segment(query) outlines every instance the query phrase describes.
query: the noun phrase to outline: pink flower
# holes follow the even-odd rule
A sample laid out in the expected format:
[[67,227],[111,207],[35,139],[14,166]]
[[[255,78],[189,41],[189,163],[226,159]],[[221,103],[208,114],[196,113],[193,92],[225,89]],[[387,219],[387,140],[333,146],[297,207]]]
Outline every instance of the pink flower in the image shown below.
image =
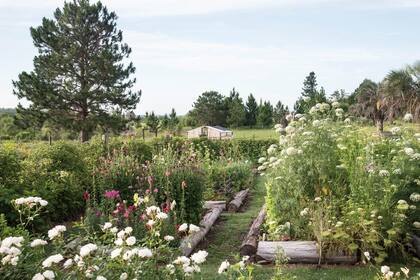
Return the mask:
[[150,189],[146,189],[146,194],[149,194],[150,193]]
[[158,189],[156,187],[154,190],[154,193],[157,193],[158,191]]
[[86,201],[90,200],[90,196],[89,192],[85,191],[83,195],[84,200]]
[[168,177],[172,174],[171,173],[170,171],[166,171],[165,174],[166,177]]
[[103,216],[102,215],[101,211],[97,210],[95,214],[96,214],[97,217]]
[[112,199],[119,198],[120,196],[119,191],[115,190],[110,190],[112,191],[106,191],[105,194],[104,194],[107,199]]

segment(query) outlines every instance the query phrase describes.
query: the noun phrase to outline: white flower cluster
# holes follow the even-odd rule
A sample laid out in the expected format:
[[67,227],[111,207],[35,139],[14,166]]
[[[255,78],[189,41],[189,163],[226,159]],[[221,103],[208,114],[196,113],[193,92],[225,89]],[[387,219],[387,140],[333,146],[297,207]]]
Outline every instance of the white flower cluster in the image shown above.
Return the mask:
[[29,208],[33,208],[33,207],[38,205],[42,207],[44,207],[48,205],[48,202],[40,197],[35,197],[29,196],[31,197],[23,197],[12,200],[12,203],[17,206],[24,206]]
[[17,237],[10,236],[12,237],[7,237],[3,240],[1,241],[0,252],[1,255],[6,255],[2,258],[1,262],[3,266],[4,265],[11,264],[12,266],[16,266],[18,262],[21,252],[20,248],[22,247],[22,243],[25,239],[21,236]]
[[52,255],[45,259],[42,263],[42,267],[45,268],[50,268],[53,264],[57,264],[61,262],[65,258],[60,254],[54,254],[56,255]]
[[44,240],[40,239],[36,239],[34,240],[30,243],[30,247],[35,248],[33,247],[43,246],[47,244],[48,244],[48,242]]
[[190,234],[200,231],[200,227],[197,226],[193,224],[188,225],[187,223],[184,223],[180,225],[178,229],[179,232],[184,232],[188,231],[189,235]]
[[[388,280],[389,279],[394,279],[394,277],[395,275],[395,278],[399,278],[401,274],[400,272],[398,272],[394,273],[393,270],[392,272],[389,266],[383,265],[385,266],[381,266],[381,272],[383,275],[384,279]],[[402,273],[405,275],[406,278],[409,278],[409,269],[406,267],[402,267],[404,268],[400,268]]]
[[172,264],[167,265],[167,268],[172,275],[175,271],[175,269],[174,265],[177,265],[182,266],[182,269],[186,276],[190,276],[194,273],[202,271],[201,270],[199,266],[199,265],[205,262],[208,255],[207,251],[201,250],[196,253],[195,253],[189,258],[185,256],[180,256],[175,259],[172,263]]
[[413,119],[413,115],[410,113],[406,113],[403,118],[404,121],[407,122],[411,122]]
[[392,127],[390,130],[393,135],[399,135],[401,132],[401,128],[399,127]]
[[50,240],[52,240],[58,237],[64,232],[66,231],[66,227],[62,225],[58,225],[48,231],[48,236]]

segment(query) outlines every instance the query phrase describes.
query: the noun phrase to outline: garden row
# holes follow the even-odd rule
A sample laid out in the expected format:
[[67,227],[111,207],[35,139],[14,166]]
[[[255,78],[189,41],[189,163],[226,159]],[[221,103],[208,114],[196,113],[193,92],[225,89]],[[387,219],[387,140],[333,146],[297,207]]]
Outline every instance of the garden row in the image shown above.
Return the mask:
[[[191,141],[180,138],[161,139],[148,143],[135,139],[126,139],[114,138],[105,146],[101,139],[93,139],[90,143],[82,144],[74,142],[57,142],[50,145],[43,143],[30,143],[17,146],[13,143],[3,143],[0,148],[0,213],[4,213],[10,223],[14,224],[18,217],[12,210],[11,200],[21,196],[39,196],[49,201],[44,218],[45,224],[74,220],[83,212],[86,203],[83,198],[84,192],[89,193],[92,202],[99,203],[104,192],[112,190],[119,191],[121,198],[132,203],[134,193],[142,194],[154,190],[158,202],[163,203],[169,193],[185,210],[178,209],[183,221],[197,222],[201,214],[202,204],[205,199],[231,199],[234,193],[250,185],[252,178],[252,160],[270,145],[271,141],[259,140],[213,141],[201,139]],[[183,195],[182,184],[188,185]]]
[[262,210],[260,219],[254,227],[260,225],[262,220],[266,219],[263,229],[265,242],[258,243],[258,252],[255,251],[255,239],[264,239],[257,234],[259,229],[252,230],[248,237],[248,243],[254,245],[253,252],[267,260],[273,260],[281,248],[291,262],[353,262],[357,260],[379,264],[396,258],[400,261],[407,260],[418,260],[413,239],[420,234],[420,177],[420,134],[408,126],[392,127],[390,136],[376,135],[348,120],[342,121],[344,115],[337,104],[319,104],[307,115],[294,115],[287,128],[277,128],[282,134],[278,148],[274,146],[267,151],[267,157],[260,158],[259,170],[266,179],[266,213]]

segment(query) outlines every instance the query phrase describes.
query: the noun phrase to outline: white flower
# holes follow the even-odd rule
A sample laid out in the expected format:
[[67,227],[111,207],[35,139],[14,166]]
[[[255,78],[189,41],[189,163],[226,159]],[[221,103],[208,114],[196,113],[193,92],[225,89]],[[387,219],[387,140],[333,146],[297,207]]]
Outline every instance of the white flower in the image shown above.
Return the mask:
[[404,148],[404,152],[409,156],[413,156],[414,154],[414,150],[412,148],[406,147],[408,148]]
[[287,116],[285,117],[288,122],[291,122],[289,121],[293,120],[293,115],[291,114],[287,114],[289,115],[285,115]]
[[418,193],[412,193],[410,196],[410,200],[414,202],[420,202],[420,194]]
[[188,257],[184,256],[178,256],[180,257],[176,257],[178,258],[174,260],[173,263],[179,265],[189,265],[190,263],[190,259]]
[[121,280],[126,280],[128,278],[128,274],[125,272],[121,274],[119,278]]
[[40,199],[39,204],[44,207],[48,205],[48,202],[45,200],[41,200]]
[[73,265],[73,261],[72,259],[68,259],[64,262],[63,267],[66,269],[72,266]]
[[162,212],[161,212],[156,215],[157,219],[163,220],[168,218],[168,215],[166,213]]
[[393,135],[396,135],[400,133],[401,132],[401,128],[397,127],[392,127],[390,130]]
[[381,272],[382,274],[386,274],[390,271],[390,267],[388,266],[381,266]]
[[193,260],[196,264],[200,264],[206,261],[206,256],[207,258],[208,254],[206,251],[202,250],[199,251],[191,256],[191,260]]
[[141,248],[143,249],[139,249],[138,254],[139,257],[145,258],[149,258],[153,256],[153,254],[151,250],[147,248]]
[[43,261],[42,264],[43,268],[47,268],[51,266],[54,263],[58,263],[62,261],[64,259],[62,255],[60,254],[54,254],[56,255],[52,255]]
[[290,156],[294,155],[298,153],[298,150],[293,147],[290,147],[286,149],[286,153],[289,157]]
[[265,162],[266,160],[266,158],[265,157],[261,157],[258,159],[258,163],[260,163],[260,164]]
[[54,272],[50,270],[47,270],[43,272],[43,276],[47,279],[54,279],[55,277],[55,276]]
[[290,125],[289,125],[285,128],[286,134],[290,134],[289,135],[294,133],[296,130],[296,128]]
[[403,120],[407,122],[409,122],[413,120],[413,115],[410,113],[406,113],[404,116]]
[[176,201],[174,199],[171,203],[170,209],[173,210],[174,210],[176,205]]
[[97,276],[96,280],[106,280],[108,279],[103,276],[99,275],[100,276]]
[[416,221],[414,223],[413,221],[413,226],[418,229],[420,229],[420,222]]
[[12,237],[6,237],[1,243],[1,247],[4,247],[9,248],[14,245],[18,247],[20,247],[23,245],[21,244],[24,240],[25,239],[21,236],[19,237],[15,237],[11,236]]
[[309,209],[308,208],[304,208],[300,213],[300,216],[305,216],[309,213]]
[[146,224],[150,227],[152,227],[155,223],[155,221],[153,220],[148,220],[148,222]]
[[388,177],[390,175],[389,171],[385,170],[380,170],[379,172],[379,176],[384,177]]
[[164,240],[169,241],[173,241],[175,238],[173,236],[167,235],[164,237]]
[[316,127],[320,126],[321,122],[318,120],[314,120],[312,123],[313,126]]
[[370,254],[370,253],[366,251],[365,253],[364,251],[364,255],[367,260],[370,261],[370,257],[371,259]]
[[184,223],[180,225],[178,229],[179,232],[183,232],[187,230],[188,228],[188,224],[186,223]]
[[30,243],[30,247],[34,247],[46,245],[48,242],[44,240],[40,239],[36,239],[34,240]]
[[331,104],[333,108],[337,108],[340,107],[340,103],[336,101],[333,101],[335,102],[331,102],[333,103]]
[[168,264],[167,266],[166,264],[166,269],[168,270],[171,275],[175,273],[175,266],[172,264]]
[[408,275],[410,270],[406,267],[402,268],[400,268],[401,270],[408,279]]
[[118,246],[122,246],[123,244],[123,239],[119,238],[115,240],[114,243],[114,244]]
[[320,202],[322,200],[321,197],[317,197],[313,200],[316,202]]
[[126,244],[129,246],[131,246],[135,244],[136,242],[136,238],[134,236],[130,236],[130,237],[126,239]]
[[116,233],[118,232],[118,228],[116,227],[114,227],[110,229],[110,232],[115,234]]
[[122,239],[122,237],[123,239],[126,233],[124,230],[122,230],[117,233],[117,237]]
[[351,119],[350,118],[346,118],[344,121],[344,123],[349,124],[351,123]]
[[125,233],[129,235],[130,234],[133,232],[133,228],[131,227],[127,227],[124,229]]
[[62,225],[58,225],[48,231],[48,235],[50,239],[51,240],[52,240],[58,236],[65,231],[66,231],[66,227]]
[[227,260],[225,261],[223,261],[220,266],[218,270],[218,273],[221,274],[224,272],[229,268],[230,264]]
[[398,202],[397,202],[399,205],[403,205],[408,203],[404,200],[398,200]]
[[186,266],[188,265],[184,266],[183,265],[183,269],[186,275],[192,274],[194,272],[194,268],[190,266]]
[[200,231],[200,227],[197,226],[193,224],[190,224],[189,227],[189,233],[192,233]]
[[96,250],[97,250],[97,245],[95,244],[90,243],[85,245],[80,248],[80,256],[83,257],[88,256],[92,252]]
[[33,280],[45,280],[45,277],[40,273],[38,273],[34,275],[32,279]]
[[160,208],[156,206],[152,205],[154,206],[147,207],[146,210],[146,214],[149,216],[155,213],[156,213],[160,212]]
[[103,226],[102,228],[104,231],[108,229],[112,228],[112,223],[108,222],[106,222]]
[[112,259],[116,258],[121,255],[122,249],[120,248],[116,248],[118,249],[114,249],[113,252],[112,250],[110,254],[111,258]]

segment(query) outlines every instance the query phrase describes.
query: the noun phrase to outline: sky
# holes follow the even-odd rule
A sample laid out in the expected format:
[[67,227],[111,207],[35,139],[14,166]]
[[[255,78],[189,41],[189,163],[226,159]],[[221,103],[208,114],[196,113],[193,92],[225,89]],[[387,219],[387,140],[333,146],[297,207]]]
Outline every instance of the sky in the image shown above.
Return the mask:
[[[258,99],[268,100],[275,104],[279,100],[291,107],[299,96],[304,78],[312,71],[316,73],[319,85],[324,87],[328,95],[339,88],[351,93],[365,77],[379,82],[391,69],[399,69],[420,59],[420,38],[418,28],[420,24],[420,0],[106,0],[102,0],[104,4],[118,15],[117,25],[123,32],[124,41],[132,48],[131,59],[137,70],[135,75],[137,79],[136,90],[142,90],[142,96],[135,113],[142,114],[152,110],[159,114],[169,113],[172,107],[180,114],[185,114],[191,109],[194,101],[204,91],[215,90],[227,96],[234,86],[245,101],[250,92]],[[30,26],[40,26],[43,17],[51,18],[55,9],[63,5],[63,0],[0,0],[0,107],[15,107],[20,101],[13,94],[12,80],[16,80],[19,72],[32,70],[33,58],[37,53],[29,33]]]

